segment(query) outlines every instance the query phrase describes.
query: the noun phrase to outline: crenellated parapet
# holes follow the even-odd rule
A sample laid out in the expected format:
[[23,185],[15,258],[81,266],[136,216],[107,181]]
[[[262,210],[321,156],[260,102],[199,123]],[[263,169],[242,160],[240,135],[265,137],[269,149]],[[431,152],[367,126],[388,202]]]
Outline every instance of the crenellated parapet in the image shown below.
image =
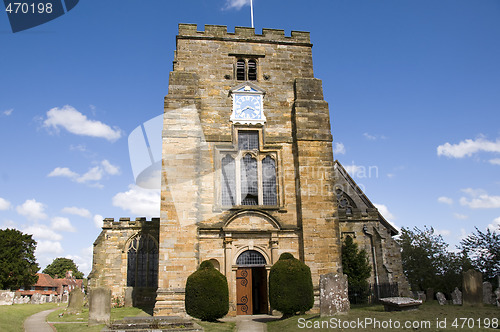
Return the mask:
[[205,25],[205,31],[198,31],[197,24],[179,24],[179,33],[177,37],[179,39],[187,38],[202,39],[226,39],[249,42],[279,43],[292,44],[310,44],[310,33],[301,31],[292,31],[290,36],[285,36],[285,31],[280,29],[272,29],[262,28],[262,34],[257,34],[254,28],[246,27],[235,27],[235,32],[229,32],[226,25]]
[[149,227],[154,228],[159,226],[160,218],[152,218],[148,221],[146,217],[138,217],[133,220],[129,217],[122,217],[115,221],[115,218],[104,218],[103,223],[103,227],[102,225],[103,230],[108,229],[115,229],[136,228],[140,228]]

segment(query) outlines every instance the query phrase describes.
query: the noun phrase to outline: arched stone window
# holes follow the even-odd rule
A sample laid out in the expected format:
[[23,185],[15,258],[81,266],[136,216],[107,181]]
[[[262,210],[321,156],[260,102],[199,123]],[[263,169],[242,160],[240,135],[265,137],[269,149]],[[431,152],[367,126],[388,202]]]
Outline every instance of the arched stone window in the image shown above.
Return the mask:
[[248,63],[248,80],[252,81],[257,79],[257,65],[255,60],[249,60]]
[[252,59],[247,60],[245,59],[238,59],[236,63],[236,79],[240,81],[247,81],[245,80],[253,81],[257,80],[257,64],[256,60]]
[[222,173],[222,189],[221,187],[222,195],[222,205],[231,206],[235,205],[236,184],[235,175],[235,160],[228,153],[222,160],[222,165],[221,169]]
[[237,61],[236,66],[236,76],[237,80],[246,80],[245,65],[245,60],[241,59]]
[[237,259],[236,264],[239,266],[257,266],[266,265],[266,260],[264,256],[259,252],[254,250],[247,250],[240,254]]
[[345,211],[347,215],[351,215],[354,209],[357,207],[353,200],[341,189],[336,187],[336,191],[338,207],[340,209],[346,210]]
[[241,167],[241,205],[258,205],[258,189],[257,166],[257,161],[251,154],[247,154],[242,158]]
[[151,287],[156,288],[158,284],[158,247],[154,238],[148,234],[137,234],[130,242],[127,252],[127,287]]
[[267,155],[262,161],[262,177],[263,199],[263,205],[277,205],[276,179],[276,171],[275,160],[271,156]]

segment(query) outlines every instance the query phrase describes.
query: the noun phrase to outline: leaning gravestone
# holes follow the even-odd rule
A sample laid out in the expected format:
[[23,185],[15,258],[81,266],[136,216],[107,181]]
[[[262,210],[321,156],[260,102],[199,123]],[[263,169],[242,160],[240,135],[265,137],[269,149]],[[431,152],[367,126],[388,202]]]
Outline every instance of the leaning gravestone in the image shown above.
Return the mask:
[[446,305],[447,303],[447,301],[445,296],[442,292],[438,292],[436,293],[436,297],[437,299],[439,304],[442,305]]
[[84,294],[80,289],[76,288],[69,293],[69,297],[67,309],[68,313],[77,313],[82,311],[84,302]]
[[483,287],[482,280],[482,273],[476,271],[471,269],[464,273],[463,274],[463,305],[470,305],[475,306],[482,305],[483,296],[482,285]]
[[434,289],[432,288],[428,288],[426,291],[426,301],[433,301],[434,299]]
[[451,294],[452,299],[452,303],[455,305],[462,305],[462,293],[456,286],[454,290]]
[[111,302],[111,292],[109,289],[101,288],[98,288],[90,290],[89,295],[89,326],[97,325],[102,324],[107,324],[110,322]]
[[0,305],[12,305],[14,301],[14,299],[15,293],[10,291],[0,291]]
[[329,273],[324,275],[320,275],[320,316],[331,316],[340,313],[347,313],[350,308],[350,303],[348,299],[348,283],[346,275],[340,274]]
[[483,282],[483,303],[486,304],[495,304],[496,300],[496,298],[493,293],[493,288],[491,283],[489,282]]

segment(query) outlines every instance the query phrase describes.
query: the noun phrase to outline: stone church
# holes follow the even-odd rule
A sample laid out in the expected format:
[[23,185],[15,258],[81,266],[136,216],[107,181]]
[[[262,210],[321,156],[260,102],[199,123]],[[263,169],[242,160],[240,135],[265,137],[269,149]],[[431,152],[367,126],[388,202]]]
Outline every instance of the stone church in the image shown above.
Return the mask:
[[398,283],[400,295],[408,292],[408,285],[402,271],[400,248],[393,238],[398,231],[386,221],[333,155],[329,107],[323,97],[322,82],[313,76],[312,47],[309,32],[292,31],[291,36],[285,36],[284,30],[264,29],[258,35],[253,28],[236,27],[234,32],[228,32],[226,26],[206,25],[204,31],[198,31],[195,24],[180,24],[172,70],[169,77],[168,93],[164,100],[161,178],[161,218],[131,220],[126,218],[104,220],[102,232],[94,243],[93,269],[89,278],[89,286],[111,288],[113,296],[133,305],[154,305],[154,315],[184,315],[184,289],[187,277],[194,272],[203,260],[211,260],[219,271],[227,277],[230,295],[230,315],[269,313],[267,281],[270,268],[284,251],[291,253],[310,267],[317,297],[320,274],[342,272],[341,245],[344,238],[350,235],[368,254],[372,269],[370,284]]

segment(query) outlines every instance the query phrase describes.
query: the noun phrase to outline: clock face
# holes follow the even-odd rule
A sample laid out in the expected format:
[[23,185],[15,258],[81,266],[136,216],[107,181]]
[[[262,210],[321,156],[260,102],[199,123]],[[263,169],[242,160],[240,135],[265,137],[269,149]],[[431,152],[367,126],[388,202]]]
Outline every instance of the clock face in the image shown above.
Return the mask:
[[234,106],[234,114],[237,119],[260,119],[262,116],[262,95],[235,95]]

